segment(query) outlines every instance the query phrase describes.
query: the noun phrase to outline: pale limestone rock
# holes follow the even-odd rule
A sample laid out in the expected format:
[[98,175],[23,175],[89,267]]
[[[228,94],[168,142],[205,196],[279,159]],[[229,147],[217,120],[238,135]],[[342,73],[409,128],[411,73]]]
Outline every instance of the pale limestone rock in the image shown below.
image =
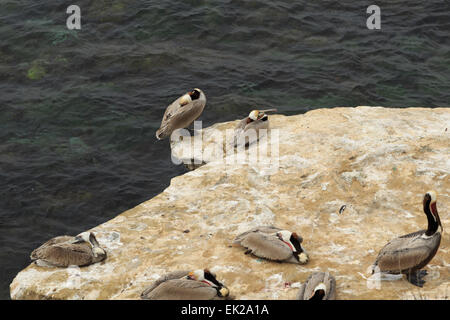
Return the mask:
[[[425,228],[427,221],[422,209],[422,199],[425,192],[434,188],[438,194],[438,208],[445,231],[450,227],[450,109],[443,108],[429,109],[421,108],[393,109],[377,107],[321,109],[295,116],[270,115],[271,128],[279,131],[279,168],[274,171],[260,165],[246,164],[236,165],[224,164],[221,156],[211,154],[204,159],[207,164],[174,179],[164,192],[92,230],[109,255],[104,262],[81,268],[51,269],[30,265],[19,273],[11,284],[11,298],[16,299],[138,299],[143,289],[160,276],[170,271],[210,267],[238,299],[294,299],[300,285],[313,271],[330,271],[337,279],[337,299],[409,299],[422,290],[424,296],[448,299],[448,286],[450,282],[450,240],[445,232],[438,253],[426,268],[431,274],[423,289],[418,289],[404,280],[381,281],[380,289],[366,281],[368,268],[375,259],[379,250],[393,237]],[[310,262],[305,265],[280,264],[245,255],[242,248],[231,246],[234,236],[260,224],[274,225],[296,231],[304,238],[303,245],[310,255]],[[212,128],[220,130],[232,129],[237,122],[217,124],[203,131],[208,138]],[[345,203],[346,209],[339,215],[339,210]],[[216,145],[218,151],[224,145]]]

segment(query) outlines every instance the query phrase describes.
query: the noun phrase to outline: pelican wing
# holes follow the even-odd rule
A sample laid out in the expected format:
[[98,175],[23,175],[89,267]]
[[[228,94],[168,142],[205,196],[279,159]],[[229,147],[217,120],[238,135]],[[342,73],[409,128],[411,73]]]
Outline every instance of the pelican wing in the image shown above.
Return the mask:
[[301,286],[297,295],[297,300],[306,300],[305,297],[305,291],[307,282],[304,282]]
[[259,137],[259,130],[262,129],[268,129],[269,125],[267,124],[269,124],[268,120],[264,121],[260,120],[257,120],[250,123],[245,127],[245,131],[247,131],[253,129],[257,134]]
[[248,117],[245,117],[245,118],[239,121],[235,128],[235,131],[239,131],[244,129],[247,123]]
[[248,117],[247,117],[238,122],[238,123],[235,128],[234,133],[233,143],[235,147],[236,145],[237,147],[238,139],[243,133],[244,131],[244,129],[247,124]]
[[92,263],[93,259],[93,255],[92,250],[89,244],[85,243],[78,244],[74,244],[69,242],[63,242],[48,245],[44,245],[38,248],[32,252],[31,256],[32,260],[43,260],[48,263],[52,265],[62,267],[66,267],[70,265],[75,265],[82,266],[87,265]]
[[398,237],[401,238],[410,238],[418,236],[420,236],[426,232],[426,230],[421,230],[416,232],[415,232]]
[[207,284],[197,281],[193,280],[177,279],[173,279],[164,282],[151,291],[146,294],[143,298],[151,300],[205,300],[218,299],[217,290]]
[[66,235],[61,236],[55,237],[49,240],[33,251],[30,256],[31,260],[36,260],[41,258],[38,257],[42,256],[46,252],[46,248],[53,246],[53,245],[62,243],[66,242],[70,242],[75,239],[74,238],[74,237]]
[[420,236],[426,231],[422,231],[396,238],[387,243],[380,251],[375,263],[380,269],[380,271],[385,272],[400,273],[407,270],[416,268],[429,258],[432,253],[440,243],[440,234],[435,234],[434,236],[425,239]]
[[324,277],[324,282],[327,288],[327,291],[325,297],[326,300],[335,300],[336,294],[336,281],[334,277],[327,272]]
[[248,116],[238,123],[235,129],[234,136],[234,144],[235,146],[243,144],[251,144],[258,140],[262,135],[261,129],[268,129],[269,125],[269,121],[264,121],[258,120],[247,123]]
[[67,242],[74,240],[74,237],[72,236],[64,235],[62,236],[58,236],[51,239],[46,242],[39,247],[43,247],[52,245],[60,243]]
[[188,275],[189,271],[184,270],[182,271],[177,271],[171,272],[161,277],[154,282],[142,292],[141,297],[141,298],[146,299],[146,296],[148,296],[148,294],[162,283],[173,279],[179,279],[184,277]]
[[248,234],[253,233],[258,233],[273,234],[277,232],[282,230],[282,229],[274,227],[275,226],[258,226],[243,233],[239,235],[235,238],[234,243],[240,244],[240,243],[244,237],[245,238]]
[[254,233],[250,233],[241,240],[240,244],[244,247],[250,249],[253,254],[260,257],[272,260],[281,261],[286,260],[292,257],[293,253],[289,246],[280,240],[275,236],[262,233],[252,232]]
[[315,287],[320,283],[323,281],[323,273],[321,272],[318,272],[311,274],[302,285],[299,291],[298,298],[300,300],[309,300],[312,295],[313,295]]
[[162,137],[166,137],[170,135],[174,130],[187,127],[195,120],[200,116],[206,104],[206,99],[196,99],[184,105],[180,105],[180,99],[183,97],[179,97],[178,99],[168,106],[164,114],[159,131]]
[[184,105],[183,107],[180,103],[180,99],[184,96],[181,96],[166,108],[161,124],[161,126],[165,123],[172,118],[172,116],[176,114],[183,108],[189,105]]

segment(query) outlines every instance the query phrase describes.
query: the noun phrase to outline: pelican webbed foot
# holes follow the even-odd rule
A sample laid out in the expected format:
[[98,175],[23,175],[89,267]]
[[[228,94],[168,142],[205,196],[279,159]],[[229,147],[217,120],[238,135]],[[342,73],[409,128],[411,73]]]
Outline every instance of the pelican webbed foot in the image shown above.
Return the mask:
[[429,273],[425,270],[417,270],[419,271],[414,271],[410,272],[407,276],[407,278],[410,283],[419,287],[423,287],[426,281],[422,279],[424,278],[423,277],[427,275]]

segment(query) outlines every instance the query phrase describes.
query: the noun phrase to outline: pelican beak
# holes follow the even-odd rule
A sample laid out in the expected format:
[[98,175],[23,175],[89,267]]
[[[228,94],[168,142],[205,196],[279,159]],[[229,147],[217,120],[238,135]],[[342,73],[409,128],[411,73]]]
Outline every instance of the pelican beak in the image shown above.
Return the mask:
[[195,280],[195,277],[193,272],[189,272],[188,276],[187,274],[187,279],[194,280]]
[[262,113],[273,112],[277,112],[277,109],[275,108],[271,108],[273,109],[269,109],[261,110]]
[[85,240],[80,236],[76,236],[72,242],[73,244],[77,244],[85,242]]
[[160,134],[160,130],[157,130],[156,134],[156,138],[159,140],[161,140]]

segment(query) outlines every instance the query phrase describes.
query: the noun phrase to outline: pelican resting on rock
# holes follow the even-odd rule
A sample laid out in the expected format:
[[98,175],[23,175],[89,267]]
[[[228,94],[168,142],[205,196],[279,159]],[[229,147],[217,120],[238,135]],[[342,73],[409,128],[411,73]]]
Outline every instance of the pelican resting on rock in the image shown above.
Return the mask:
[[270,260],[299,264],[305,264],[308,262],[309,258],[306,252],[301,245],[303,238],[294,233],[271,226],[260,226],[243,233],[236,237],[233,244],[238,244],[248,249],[245,254],[251,253],[256,256]]
[[417,286],[422,287],[425,282],[422,277],[427,274],[427,270],[420,270],[430,262],[437,252],[440,244],[443,228],[438,213],[436,204],[437,196],[435,191],[428,191],[425,195],[423,201],[423,208],[428,220],[428,229],[422,230],[401,236],[390,241],[381,249],[375,262],[372,266],[372,274],[379,271],[383,273],[394,274],[406,274],[409,282]]
[[315,272],[308,277],[306,281],[302,285],[297,296],[297,300],[335,300],[336,291],[335,293],[336,283],[335,278],[327,272]]
[[74,237],[65,235],[53,238],[42,245],[31,253],[31,260],[35,262],[38,265],[52,267],[67,267],[71,265],[82,266],[86,266],[104,260],[106,257],[106,251],[100,247],[95,235],[91,232],[84,232]]
[[216,279],[216,275],[211,272],[207,269],[203,270],[190,271],[177,271],[166,274],[157,280],[150,286],[141,293],[141,298],[148,300],[214,300],[227,299],[229,296],[229,289],[226,287]]
[[160,127],[156,133],[156,138],[159,140],[169,137],[176,129],[186,128],[201,115],[206,104],[206,98],[202,90],[195,88],[195,89],[186,93],[177,99],[171,104],[167,108],[164,114]]
[[268,117],[267,112],[277,112],[277,109],[269,109],[265,110],[254,110],[250,112],[249,116],[241,120],[237,125],[235,129],[234,136],[234,146],[242,145],[243,144],[248,145],[256,141],[263,136],[263,132],[259,130],[263,129],[268,130],[269,126],[269,121]]

